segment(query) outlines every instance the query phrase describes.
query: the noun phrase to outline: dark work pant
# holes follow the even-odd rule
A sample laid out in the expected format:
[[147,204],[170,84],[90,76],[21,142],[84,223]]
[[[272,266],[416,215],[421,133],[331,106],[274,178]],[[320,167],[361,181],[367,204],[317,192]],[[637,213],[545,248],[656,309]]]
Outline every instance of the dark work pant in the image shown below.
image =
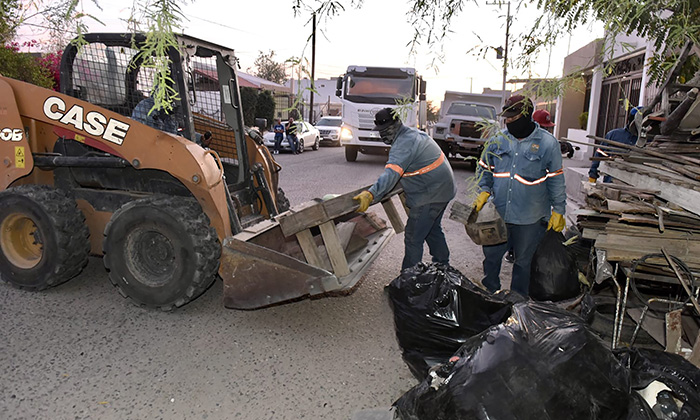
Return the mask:
[[512,272],[511,289],[525,296],[529,295],[530,269],[533,256],[546,230],[547,223],[539,220],[536,224],[522,225],[506,224],[508,237],[508,241],[502,244],[482,247],[485,258],[483,262],[483,267],[485,276],[481,283],[490,291],[495,292],[501,288],[500,279],[500,273],[503,256],[512,247],[515,259]]
[[287,139],[291,149],[292,153],[297,153],[298,151],[298,146],[299,144],[296,135],[287,135]]
[[281,133],[275,135],[274,151],[278,151],[277,152],[280,150],[280,146],[283,139],[283,135]]
[[404,234],[405,254],[402,265],[402,270],[413,266],[422,261],[423,251],[423,243],[427,242],[433,262],[449,264],[449,251],[441,225],[441,220],[448,203],[432,203],[411,208],[409,214]]

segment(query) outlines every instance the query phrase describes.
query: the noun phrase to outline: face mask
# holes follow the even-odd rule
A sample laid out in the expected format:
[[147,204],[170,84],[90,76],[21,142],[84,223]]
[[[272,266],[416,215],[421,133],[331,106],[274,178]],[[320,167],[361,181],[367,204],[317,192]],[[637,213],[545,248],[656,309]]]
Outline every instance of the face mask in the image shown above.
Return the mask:
[[401,124],[400,121],[396,123],[392,124],[384,129],[379,131],[380,136],[382,140],[385,144],[390,145],[395,141],[396,135]]
[[506,124],[509,133],[518,139],[523,139],[529,136],[533,132],[536,127],[534,122],[526,116],[522,116],[516,120]]

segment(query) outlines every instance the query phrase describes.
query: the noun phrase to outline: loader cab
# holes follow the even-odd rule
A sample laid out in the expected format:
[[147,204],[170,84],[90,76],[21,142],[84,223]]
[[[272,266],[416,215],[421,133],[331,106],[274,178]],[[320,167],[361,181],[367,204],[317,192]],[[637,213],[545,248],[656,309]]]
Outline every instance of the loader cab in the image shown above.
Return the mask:
[[[165,111],[176,122],[178,134],[194,142],[207,131],[212,134],[210,148],[216,151],[224,164],[227,182],[234,190],[244,188],[249,170],[237,77],[233,67],[236,59],[232,50],[187,36],[176,36],[181,49],[169,48],[168,53],[170,80],[166,84],[179,98],[172,103],[172,109]],[[71,43],[65,50],[61,64],[61,92],[116,112],[128,118],[133,118],[133,113],[139,103],[153,94],[156,78],[161,77],[140,49],[145,41],[145,34],[122,34],[96,33],[85,35],[86,44],[80,47]],[[166,57],[153,57],[154,62]]]

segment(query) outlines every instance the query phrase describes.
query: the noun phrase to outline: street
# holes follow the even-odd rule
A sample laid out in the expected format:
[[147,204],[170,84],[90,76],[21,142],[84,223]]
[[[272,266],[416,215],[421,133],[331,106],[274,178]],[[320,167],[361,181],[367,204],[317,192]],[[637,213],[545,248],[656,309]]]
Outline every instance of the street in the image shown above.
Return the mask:
[[[348,420],[356,410],[388,406],[416,383],[402,359],[394,333],[392,313],[382,287],[398,275],[403,253],[403,234],[395,235],[354,292],[347,296],[306,300],[254,311],[227,310],[222,305],[222,283],[218,281],[196,301],[170,313],[141,309],[124,300],[108,280],[101,258],[92,257],[82,274],[63,285],[38,293],[20,291],[3,282],[0,286],[2,329],[0,335],[0,412],[5,419],[303,419]],[[342,147],[323,147],[317,151],[308,150],[297,156],[286,153],[274,156],[282,166],[281,185],[293,206],[328,193],[342,193],[373,183],[382,172],[386,157],[360,155],[355,163],[346,163]],[[446,213],[443,224],[451,252],[452,265],[468,277],[478,279],[481,275],[482,251],[468,239],[462,224],[449,220]],[[458,200],[465,202],[466,179],[474,174],[466,163],[453,165],[458,186]],[[385,218],[381,205],[369,208]],[[511,269],[504,262],[504,281]],[[426,250],[424,261],[430,261]]]

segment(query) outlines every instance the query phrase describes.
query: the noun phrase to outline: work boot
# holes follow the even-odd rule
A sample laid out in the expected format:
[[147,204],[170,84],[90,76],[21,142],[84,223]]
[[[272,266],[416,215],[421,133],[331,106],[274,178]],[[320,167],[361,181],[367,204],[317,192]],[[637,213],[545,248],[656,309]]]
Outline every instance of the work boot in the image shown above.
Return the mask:
[[505,257],[505,260],[510,263],[514,263],[514,257],[513,250],[511,249],[509,249]]

